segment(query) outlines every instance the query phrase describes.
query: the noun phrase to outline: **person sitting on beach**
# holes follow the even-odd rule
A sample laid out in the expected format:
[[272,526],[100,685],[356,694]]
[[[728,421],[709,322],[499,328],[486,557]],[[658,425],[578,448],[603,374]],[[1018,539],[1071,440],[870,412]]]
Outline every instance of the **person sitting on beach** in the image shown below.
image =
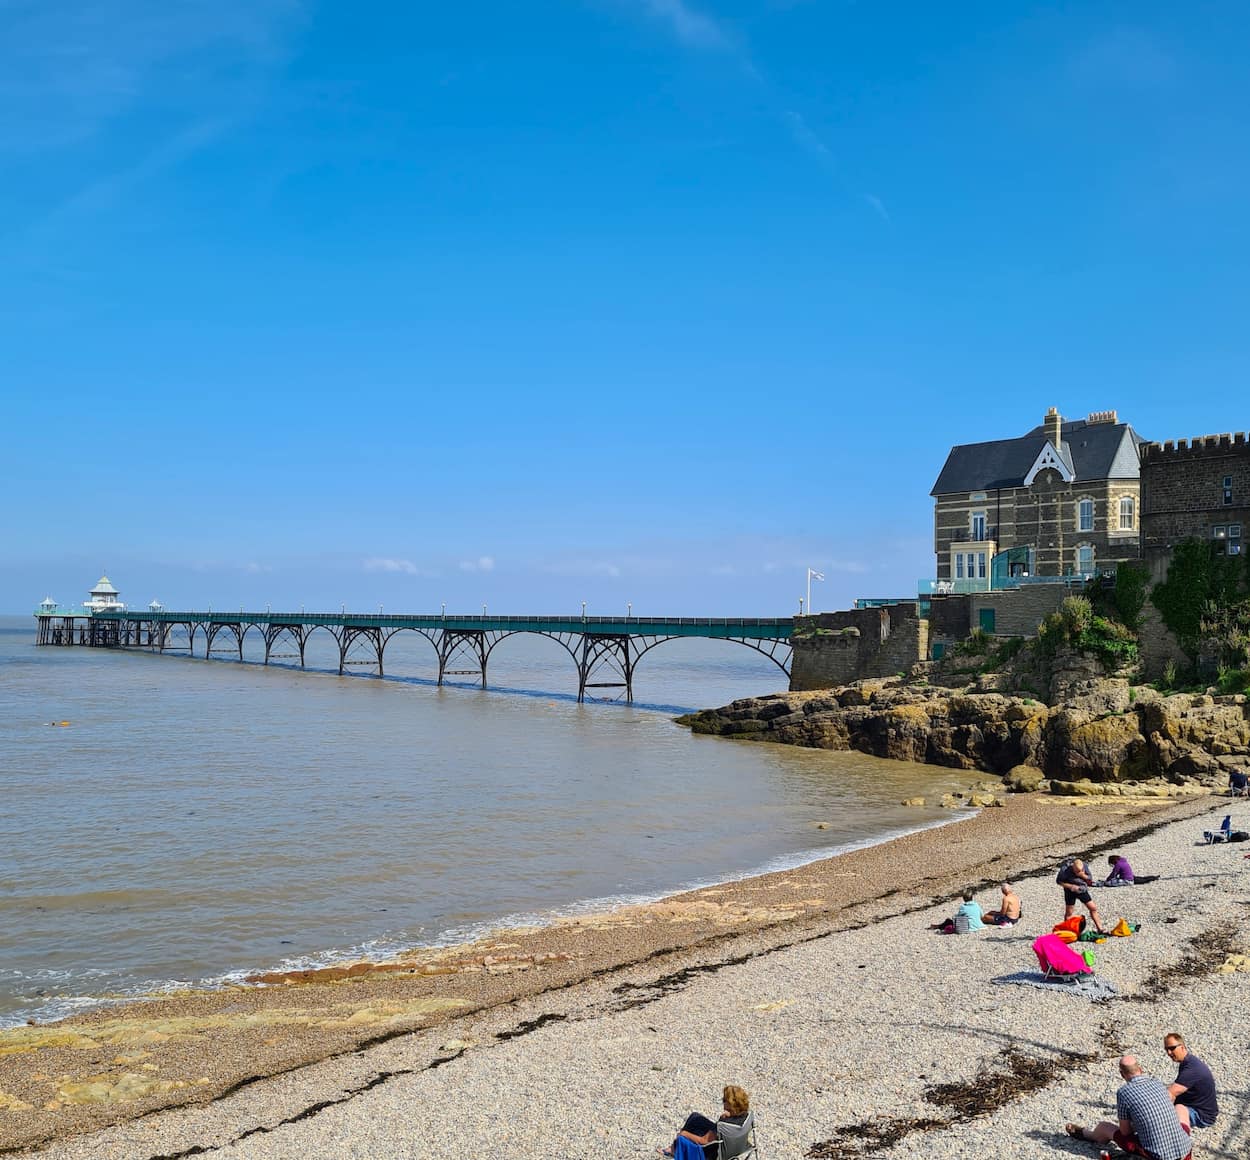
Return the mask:
[[[693,1112],[689,1115],[678,1133],[678,1138],[684,1138],[702,1147],[706,1156],[717,1156],[717,1123],[721,1122],[740,1126],[746,1122],[750,1111],[748,1093],[738,1085],[727,1085],[723,1088],[722,1099],[723,1111],[718,1121],[713,1121],[700,1113]],[[661,1155],[672,1156],[678,1151],[678,1140],[672,1147],[656,1149]]]
[[1234,770],[1229,772],[1229,795],[1245,797],[1250,796],[1250,775],[1244,772]]
[[1101,923],[1097,907],[1086,888],[1094,882],[1082,859],[1076,859],[1059,871],[1056,880],[1062,887],[1064,898],[1064,917],[1069,918],[1074,915],[1077,902],[1083,903],[1087,909],[1095,929],[1100,933],[1106,933]]
[[1190,1128],[1204,1128],[1213,1125],[1219,1113],[1214,1077],[1209,1067],[1190,1051],[1179,1033],[1171,1032],[1164,1037],[1164,1050],[1178,1067],[1177,1079],[1168,1087],[1168,1092],[1176,1107],[1181,1124]]
[[1013,890],[1009,883],[1002,883],[1001,888],[1002,898],[999,909],[985,912],[984,919],[989,925],[1006,926],[1014,925],[1020,920],[1022,913],[1021,902],[1019,897]]
[[1135,1056],[1125,1055],[1120,1059],[1119,1070],[1125,1082],[1117,1091],[1116,1102],[1118,1123],[1103,1121],[1089,1129],[1070,1122],[1065,1125],[1065,1131],[1073,1138],[1101,1145],[1114,1141],[1123,1151],[1159,1160],[1187,1160],[1192,1151],[1188,1126],[1181,1123],[1167,1090],[1160,1080],[1145,1075]]
[[969,931],[984,929],[985,924],[981,907],[974,899],[974,891],[968,887],[963,893],[963,901],[956,913],[956,920],[961,914],[968,918],[968,927]]
[[1107,858],[1111,868],[1103,883],[1104,887],[1131,886],[1137,883],[1145,884],[1157,880],[1158,875],[1142,876],[1135,876],[1131,866],[1126,858],[1118,854],[1112,854]]

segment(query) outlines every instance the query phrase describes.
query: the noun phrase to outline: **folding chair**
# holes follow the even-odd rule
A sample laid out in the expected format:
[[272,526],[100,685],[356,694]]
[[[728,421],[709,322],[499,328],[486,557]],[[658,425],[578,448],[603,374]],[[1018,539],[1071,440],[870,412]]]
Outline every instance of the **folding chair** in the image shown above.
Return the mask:
[[743,1123],[739,1125],[724,1121],[717,1122],[718,1148],[715,1154],[717,1160],[758,1160],[758,1148],[755,1128],[754,1113],[750,1112]]
[[1209,844],[1228,841],[1231,833],[1231,814],[1225,817],[1219,829],[1210,831],[1204,831],[1204,841]]
[[1052,933],[1038,937],[1031,943],[1044,979],[1057,981],[1074,982],[1082,974],[1092,974],[1092,970],[1082,955],[1060,939],[1058,935]]

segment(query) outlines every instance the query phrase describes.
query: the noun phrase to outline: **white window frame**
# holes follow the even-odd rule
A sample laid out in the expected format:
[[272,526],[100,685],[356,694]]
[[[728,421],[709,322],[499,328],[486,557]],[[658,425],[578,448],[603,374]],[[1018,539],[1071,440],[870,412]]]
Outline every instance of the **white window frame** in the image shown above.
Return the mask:
[[960,580],[964,579],[964,557],[962,552],[955,552],[955,562],[956,572],[955,579]]
[[977,554],[978,572],[977,579],[986,579],[987,552],[980,552]]
[[[1090,532],[1094,530],[1095,508],[1093,499],[1084,498],[1077,501],[1077,532]],[[1085,518],[1088,509],[1088,525]]]
[[1119,531],[1132,531],[1135,527],[1136,505],[1134,496],[1120,496],[1119,503]]
[[970,539],[975,542],[984,542],[987,538],[987,526],[986,511],[973,511],[970,516]]
[[[1083,543],[1076,546],[1076,572],[1081,575],[1093,573],[1095,566],[1094,546],[1091,544]],[[1083,567],[1082,553],[1088,553],[1088,567]]]

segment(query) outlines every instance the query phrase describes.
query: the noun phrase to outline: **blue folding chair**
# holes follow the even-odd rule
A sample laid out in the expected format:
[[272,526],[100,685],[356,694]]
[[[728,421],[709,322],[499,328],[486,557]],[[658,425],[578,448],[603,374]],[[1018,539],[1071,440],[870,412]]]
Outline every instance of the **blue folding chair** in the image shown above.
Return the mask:
[[1231,833],[1231,815],[1226,815],[1220,827],[1216,830],[1204,831],[1204,838],[1206,843],[1209,844],[1228,841]]

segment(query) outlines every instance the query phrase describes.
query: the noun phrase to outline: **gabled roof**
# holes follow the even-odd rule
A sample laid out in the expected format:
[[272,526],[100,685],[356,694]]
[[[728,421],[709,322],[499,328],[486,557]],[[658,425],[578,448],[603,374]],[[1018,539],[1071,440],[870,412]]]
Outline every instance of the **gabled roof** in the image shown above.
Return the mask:
[[[1021,487],[1047,442],[1043,426],[1039,425],[1021,437],[952,447],[944,466],[930,493],[935,496],[955,493]],[[1131,479],[1139,477],[1138,446],[1145,441],[1127,423],[1091,422],[1083,419],[1062,423],[1060,457],[1070,466],[1076,482],[1121,478]]]

